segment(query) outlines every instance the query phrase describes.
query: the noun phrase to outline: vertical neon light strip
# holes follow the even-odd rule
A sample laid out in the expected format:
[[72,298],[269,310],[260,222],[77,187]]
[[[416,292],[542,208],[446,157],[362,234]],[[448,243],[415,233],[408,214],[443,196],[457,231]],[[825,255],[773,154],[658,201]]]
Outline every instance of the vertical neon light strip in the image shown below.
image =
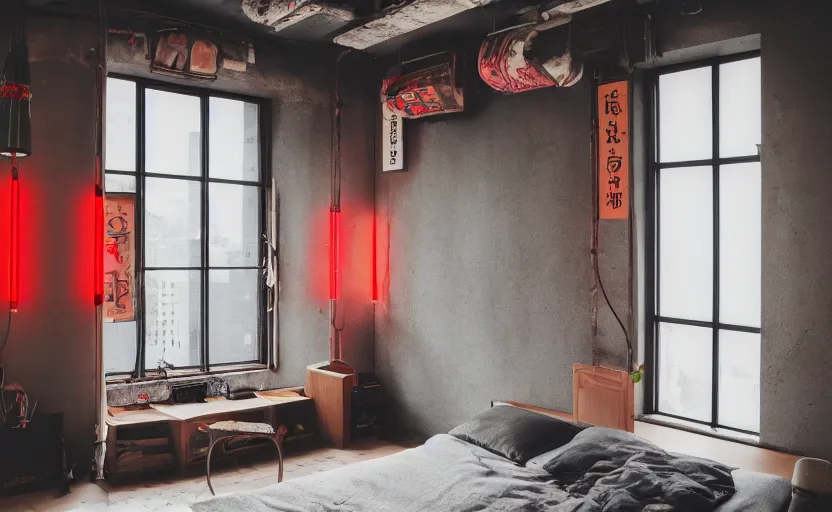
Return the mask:
[[329,259],[330,263],[330,300],[340,300],[341,292],[341,273],[340,250],[341,214],[339,207],[332,207],[330,211],[329,230],[330,228],[330,255]]
[[372,265],[371,274],[372,281],[371,286],[371,301],[376,302],[379,300],[377,274],[377,234],[376,217],[374,213],[373,217],[372,228],[372,244],[371,261]]
[[10,214],[11,224],[10,228],[9,279],[9,304],[11,312],[17,312],[19,303],[19,248],[20,228],[19,224],[20,208],[20,189],[18,171],[16,164],[12,168],[11,197],[10,203],[11,209]]
[[94,233],[95,239],[94,248],[95,252],[94,259],[94,302],[95,306],[103,304],[103,287],[104,283],[103,268],[103,261],[104,223],[104,215],[103,192],[101,185],[96,185],[95,190],[95,226]]

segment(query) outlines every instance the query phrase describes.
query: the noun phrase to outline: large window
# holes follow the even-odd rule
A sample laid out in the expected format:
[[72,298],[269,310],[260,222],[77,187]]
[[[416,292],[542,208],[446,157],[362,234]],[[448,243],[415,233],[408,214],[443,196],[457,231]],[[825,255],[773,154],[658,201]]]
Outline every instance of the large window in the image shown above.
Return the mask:
[[648,296],[651,329],[650,358],[654,369],[647,402],[654,412],[723,428],[752,433],[759,432],[761,327],[761,177],[759,146],[761,139],[761,79],[759,54],[748,54],[660,70],[652,80],[653,137],[652,166],[648,177],[653,227],[649,232],[652,262]]
[[261,116],[265,105],[258,99],[215,95],[203,90],[173,88],[152,82],[110,77],[107,86],[105,189],[108,208],[121,208],[134,214],[133,223],[119,221],[115,226],[123,231],[126,224],[133,238],[124,237],[120,247],[111,241],[109,251],[128,259],[132,269],[121,268],[115,276],[105,275],[105,301],[121,298],[119,314],[104,317],[104,362],[106,375],[123,374],[144,375],[160,368],[207,371],[223,365],[265,363],[267,337],[263,275],[265,176],[260,138]]

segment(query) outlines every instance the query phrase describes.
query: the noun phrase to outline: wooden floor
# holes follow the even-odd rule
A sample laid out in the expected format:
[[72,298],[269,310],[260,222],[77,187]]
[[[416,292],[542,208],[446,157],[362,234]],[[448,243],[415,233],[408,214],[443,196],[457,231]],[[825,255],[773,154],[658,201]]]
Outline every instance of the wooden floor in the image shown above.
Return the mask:
[[[116,487],[85,482],[74,485],[69,495],[57,497],[54,491],[44,491],[6,498],[0,498],[0,511],[6,512],[17,511],[110,511],[115,510],[135,512],[158,511],[188,511],[191,503],[211,497],[205,478],[205,476],[154,482],[140,482]],[[403,446],[373,439],[355,441],[348,449],[340,450],[329,448],[313,450],[299,455],[287,456],[284,468],[284,480],[290,479],[396,453],[411,446]],[[212,483],[218,494],[257,489],[276,483],[278,469],[276,460],[212,471]]]

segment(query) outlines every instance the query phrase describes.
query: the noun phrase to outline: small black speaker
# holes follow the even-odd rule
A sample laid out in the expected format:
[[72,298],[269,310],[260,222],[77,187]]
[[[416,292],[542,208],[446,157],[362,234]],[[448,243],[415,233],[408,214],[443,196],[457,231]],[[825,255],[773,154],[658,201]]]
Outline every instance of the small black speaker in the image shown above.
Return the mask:
[[358,373],[358,385],[353,388],[351,394],[351,439],[363,437],[378,436],[382,427],[382,407],[384,395],[381,384],[373,373]]

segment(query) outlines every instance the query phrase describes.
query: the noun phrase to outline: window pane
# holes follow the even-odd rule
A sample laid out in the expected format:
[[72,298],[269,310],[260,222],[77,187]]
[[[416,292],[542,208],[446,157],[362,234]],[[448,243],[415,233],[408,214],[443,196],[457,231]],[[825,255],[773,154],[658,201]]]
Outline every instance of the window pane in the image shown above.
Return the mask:
[[759,327],[761,319],[761,171],[759,162],[722,166],[720,170],[720,322],[737,325]]
[[145,276],[145,363],[147,370],[157,369],[163,361],[177,367],[200,366],[201,312],[200,271],[146,271]]
[[259,282],[260,284],[259,269],[245,270],[209,270],[209,364],[217,364],[259,360],[258,336]]
[[686,71],[661,75],[659,79],[659,124],[660,162],[671,162],[706,159],[713,158],[712,95],[712,67],[705,67]]
[[201,265],[201,183],[192,181],[158,178],[147,178],[145,184],[145,245],[146,267],[197,267]]
[[146,89],[145,161],[146,172],[151,173],[194,176],[201,176],[201,116],[200,101],[198,97],[155,90]]
[[258,105],[240,101],[211,97],[209,104],[209,149],[209,177],[236,180],[259,181],[259,138]]
[[136,176],[115,174],[105,174],[105,193],[136,193]]
[[684,325],[659,323],[659,411],[665,413],[703,421],[711,421],[712,359],[713,342],[711,329]]
[[136,160],[136,83],[129,81],[108,78],[106,96],[106,128],[105,169],[135,172]]
[[105,373],[118,372],[129,373],[133,371],[136,363],[136,353],[137,325],[135,321],[130,322],[103,322],[103,337],[104,367]]
[[757,144],[761,144],[761,74],[760,57],[721,65],[719,78],[720,102],[719,106],[720,116],[720,157],[726,157],[757,155]]
[[711,321],[713,314],[713,213],[712,167],[707,167],[664,169],[660,171],[659,244],[660,295],[659,313],[663,316],[694,320]]
[[227,184],[209,183],[209,266],[258,266],[260,196],[258,187]]
[[760,334],[720,330],[719,335],[719,424],[727,426],[755,432],[759,432],[760,412],[760,386],[761,352]]

